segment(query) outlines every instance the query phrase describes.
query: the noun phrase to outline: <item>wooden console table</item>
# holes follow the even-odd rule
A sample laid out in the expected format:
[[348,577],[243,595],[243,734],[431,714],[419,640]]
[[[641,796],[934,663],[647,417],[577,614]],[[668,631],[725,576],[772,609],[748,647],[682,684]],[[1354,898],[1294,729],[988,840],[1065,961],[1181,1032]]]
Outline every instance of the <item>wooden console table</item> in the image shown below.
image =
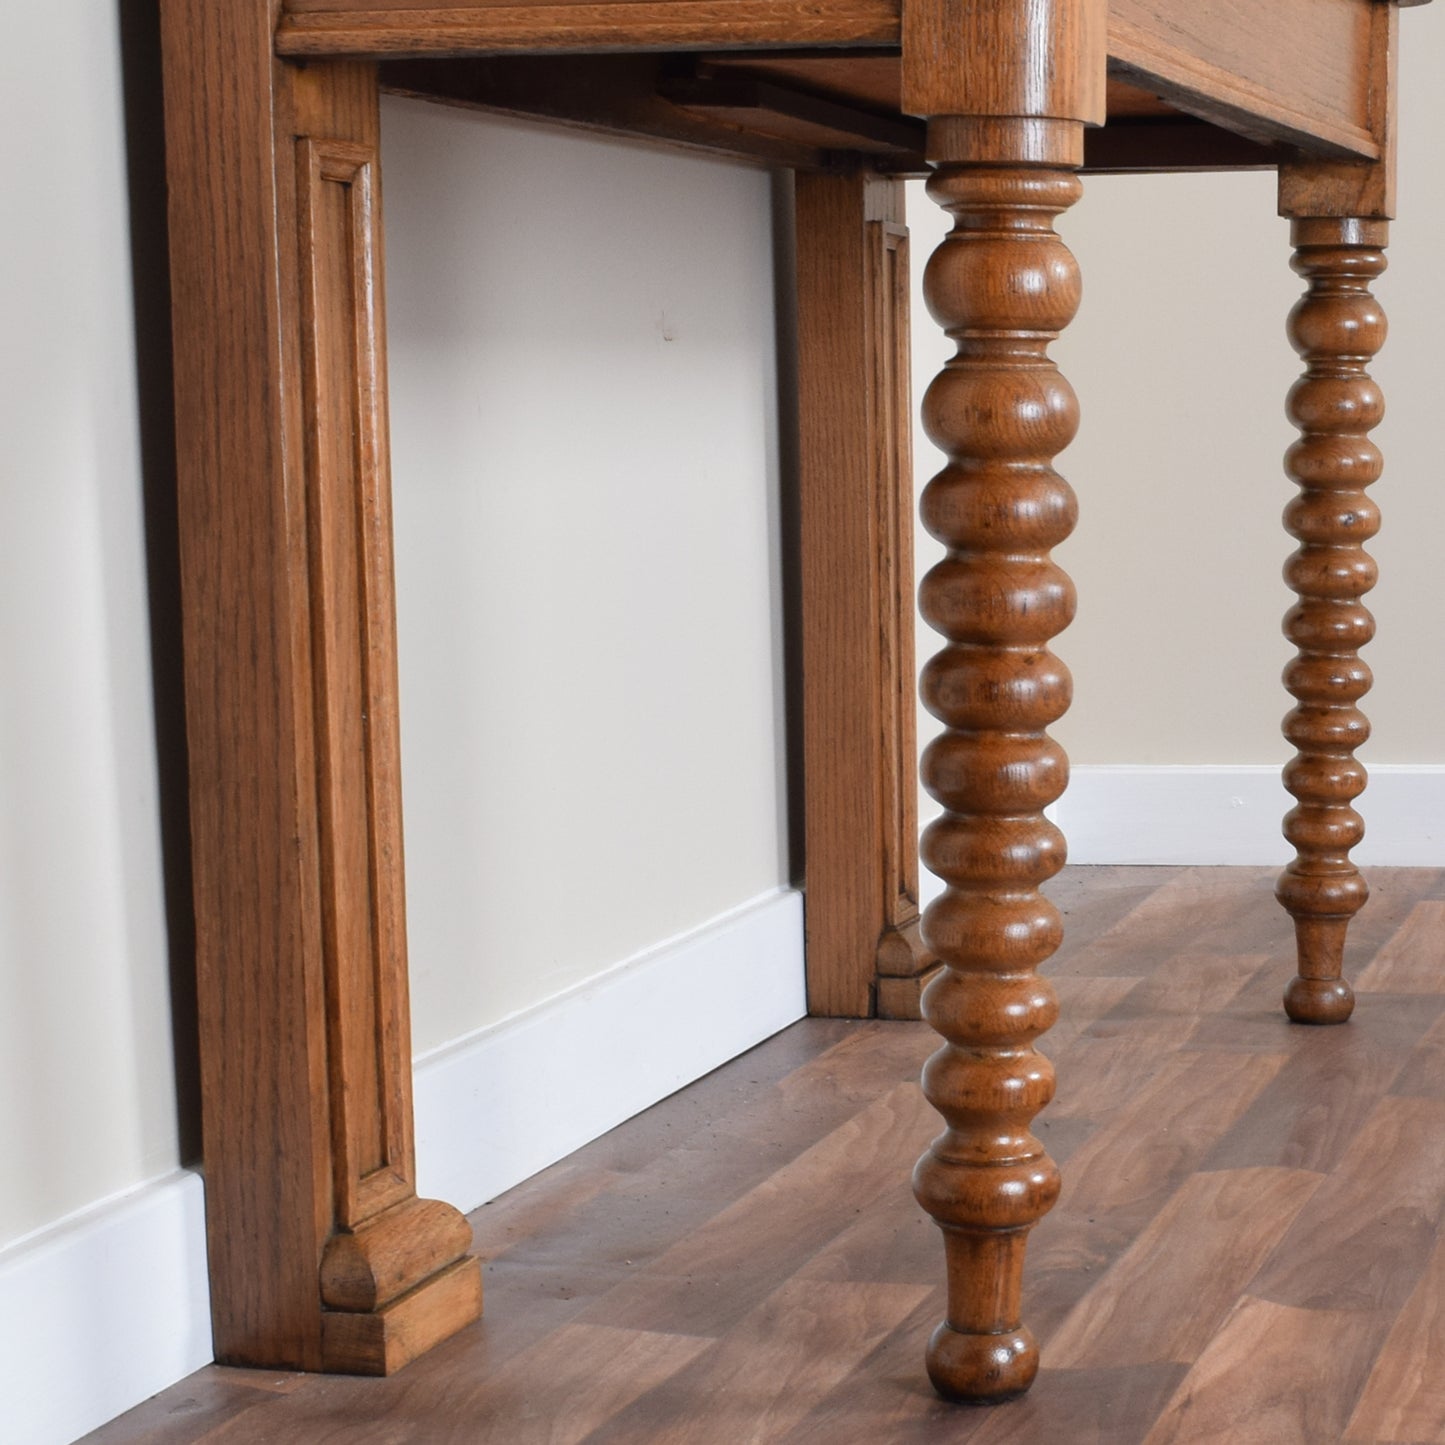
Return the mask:
[[[1306,291],[1290,323],[1306,372],[1291,394],[1292,585],[1288,786],[1299,801],[1285,828],[1298,853],[1278,891],[1296,924],[1301,963],[1285,1004],[1297,1021],[1340,1022],[1353,1004],[1339,970],[1345,928],[1366,894],[1347,854],[1360,835],[1358,795],[1368,591],[1380,398],[1365,369],[1385,330],[1372,294],[1393,209],[1395,5],[1385,0],[586,0],[162,0],[210,1268],[217,1358],[272,1367],[389,1372],[478,1315],[482,1285],[463,1216],[414,1192],[387,444],[378,89],[740,156],[796,171],[809,999],[816,1013],[908,1015],[931,970],[925,1013],[945,1041],[924,1070],[924,1088],[948,1125],[919,1163],[916,1191],[945,1234],[950,1305],[927,1354],[932,1381],[948,1397],[991,1401],[1028,1388],[1038,1356],[1019,1309],[1026,1234],[1055,1200],[1059,1176],[1029,1128],[1054,1091],[1051,1067],[1032,1047],[1058,1013],[1052,989],[1034,973],[1060,942],[1059,915],[1037,890],[1063,863],[1064,840],[1041,812],[1065,787],[1067,762],[1044,730],[1068,707],[1070,679],[1047,645],[1072,616],[1072,587],[1048,553],[1072,528],[1076,502],[1051,462],[1075,434],[1077,402],[1047,353],[1078,304],[1078,269],[1053,229],[1089,171],[1275,167]],[[923,614],[947,641],[923,671],[923,699],[948,730],[924,754],[923,780],[946,811],[924,836],[924,859],[948,884],[919,930],[913,837],[905,237],[899,177],[931,173],[930,193],[956,222],[926,271],[928,305],[958,351],[925,394],[925,420],[949,461],[922,495],[923,519],[949,552],[921,584]]]

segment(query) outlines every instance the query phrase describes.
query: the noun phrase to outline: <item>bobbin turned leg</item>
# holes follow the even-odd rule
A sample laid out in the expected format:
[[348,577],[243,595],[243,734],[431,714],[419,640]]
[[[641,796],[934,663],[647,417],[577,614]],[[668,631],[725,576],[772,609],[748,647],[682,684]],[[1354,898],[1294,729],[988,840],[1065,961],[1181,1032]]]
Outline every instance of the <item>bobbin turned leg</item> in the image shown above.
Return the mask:
[[1355,998],[1341,971],[1348,922],[1367,900],[1368,888],[1348,855],[1363,835],[1363,821],[1351,805],[1365,787],[1366,775],[1353,750],[1369,736],[1369,724],[1357,705],[1371,684],[1371,673],[1357,651],[1373,637],[1374,620],[1360,599],[1376,582],[1376,565],[1361,545],[1378,531],[1379,513],[1363,489],[1380,477],[1381,456],[1368,434],[1383,416],[1383,401],[1366,367],[1385,339],[1385,318],[1369,287],[1385,267],[1386,220],[1311,218],[1293,222],[1294,268],[1309,284],[1290,316],[1289,334],[1307,369],[1288,397],[1288,413],[1302,433],[1286,455],[1287,472],[1302,490],[1285,510],[1285,527],[1301,544],[1285,565],[1285,579],[1300,598],[1284,618],[1285,634],[1299,650],[1283,677],[1297,703],[1284,720],[1285,737],[1299,750],[1284,771],[1285,785],[1298,801],[1284,821],[1285,836],[1298,852],[1279,880],[1277,897],[1295,921],[1299,971],[1285,993],[1285,1010],[1297,1022],[1338,1023],[1350,1017]]
[[1385,339],[1387,325],[1370,285],[1384,270],[1389,221],[1395,214],[1394,58],[1399,40],[1396,5],[1371,6],[1370,124],[1382,151],[1375,162],[1301,160],[1279,168],[1279,212],[1292,221],[1293,265],[1308,287],[1290,315],[1289,335],[1306,368],[1289,395],[1288,413],[1302,434],[1286,455],[1286,470],[1302,491],[1285,509],[1285,527],[1301,544],[1285,565],[1285,579],[1300,598],[1283,620],[1286,635],[1299,650],[1283,677],[1297,703],[1284,720],[1285,737],[1298,751],[1283,773],[1286,786],[1298,802],[1285,818],[1284,832],[1298,854],[1280,878],[1276,895],[1295,922],[1299,971],[1285,992],[1285,1010],[1297,1023],[1339,1023],[1349,1018],[1355,1000],[1342,972],[1348,922],[1367,900],[1368,890],[1348,854],[1363,836],[1363,822],[1351,805],[1365,787],[1366,773],[1353,754],[1370,732],[1358,704],[1372,682],[1357,650],[1373,637],[1374,621],[1360,599],[1375,584],[1376,566],[1362,546],[1378,531],[1378,512],[1364,491],[1381,473],[1381,456],[1368,435],[1383,415],[1383,400],[1366,367]]
[[944,1229],[949,1285],[948,1317],[930,1341],[928,1371],[940,1393],[960,1399],[997,1399],[1026,1390],[1037,1368],[1037,1349],[1020,1316],[1021,1273],[1028,1231],[1056,1200],[1060,1177],[1029,1125],[1053,1094],[1053,1069],[1033,1044],[1058,1016],[1054,992],[1034,971],[1061,941],[1060,915],[1036,890],[1064,864],[1064,839],[1041,811],[1063,791],[1068,763],[1044,730],[1068,708],[1071,678],[1046,645],[1073,617],[1073,589],[1048,552],[1070,533],[1075,519],[1075,498],[1050,463],[1077,430],[1077,399],[1046,353],[1048,345],[1073,316],[1079,300],[1078,268],[1053,229],[1054,217],[1077,199],[1081,185],[1070,169],[1044,165],[942,165],[928,190],[955,218],[955,227],[929,264],[924,283],[929,308],[959,349],[924,397],[924,425],[950,460],[922,494],[922,519],[949,552],[921,583],[923,616],[949,641],[922,671],[922,698],[948,730],[923,754],[923,783],[946,811],[924,834],[922,857],[948,887],[925,914],[924,937],[946,967],[924,994],[924,1014],[946,1041],[924,1068],[924,1092],[948,1124],[914,1172],[917,1197]]
[[1051,464],[1077,430],[1077,398],[1046,353],[1079,304],[1079,271],[1052,224],[1079,196],[1084,124],[1103,122],[1107,7],[1102,0],[1041,0],[1027,7],[904,0],[903,108],[928,119],[929,192],[954,217],[954,226],[925,271],[925,298],[958,350],[924,397],[924,425],[949,460],[922,495],[922,520],[949,550],[920,587],[920,609],[947,644],[922,670],[922,700],[947,729],[923,755],[921,780],[945,811],[925,832],[920,857],[947,885],[923,918],[923,938],[944,966],[923,996],[924,1015],[945,1040],[924,1068],[923,1089],[947,1125],[914,1170],[915,1195],[945,1233],[948,1314],[930,1339],[926,1366],[936,1390],[951,1399],[991,1403],[1027,1390],[1038,1370],[1038,1348],[1021,1319],[1021,1285],[1027,1234],[1058,1197],[1059,1174],[1029,1126],[1054,1092],[1053,1068],[1033,1045],[1058,1016],[1054,990],[1034,972],[1062,940],[1059,913],[1037,890],[1064,862],[1064,839],[1041,811],[1064,790],[1068,762],[1045,731],[1068,707],[1072,681],[1047,644],[1073,617],[1073,587],[1049,555],[1076,520],[1073,494]]

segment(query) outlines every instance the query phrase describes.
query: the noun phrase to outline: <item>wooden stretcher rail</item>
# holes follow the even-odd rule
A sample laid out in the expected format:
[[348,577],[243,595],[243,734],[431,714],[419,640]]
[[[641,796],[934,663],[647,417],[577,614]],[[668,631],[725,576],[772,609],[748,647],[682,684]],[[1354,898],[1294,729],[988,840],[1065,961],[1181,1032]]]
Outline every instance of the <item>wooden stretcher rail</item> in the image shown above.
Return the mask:
[[895,0],[660,0],[608,0],[604,3],[513,3],[442,9],[400,6],[307,4],[289,6],[277,36],[278,54],[295,57],[360,55],[372,58],[475,55],[531,52],[600,53],[679,49],[710,49],[898,44],[899,12]]

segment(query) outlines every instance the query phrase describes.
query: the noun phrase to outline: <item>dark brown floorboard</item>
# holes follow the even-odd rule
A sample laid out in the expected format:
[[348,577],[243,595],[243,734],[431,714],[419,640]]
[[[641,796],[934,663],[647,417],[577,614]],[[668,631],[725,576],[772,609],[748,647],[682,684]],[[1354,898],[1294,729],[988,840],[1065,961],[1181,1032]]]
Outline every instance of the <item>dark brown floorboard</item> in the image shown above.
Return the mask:
[[486,1318],[388,1381],[205,1369],[89,1437],[93,1445],[327,1445],[737,1445],[777,1441],[795,1445],[1203,1445],[1445,1444],[1445,874],[1437,870],[1376,870],[1373,899],[1352,929],[1349,970],[1361,985],[1356,1019],[1336,1030],[1288,1025],[1278,1003],[1292,966],[1290,924],[1273,901],[1267,869],[1069,869],[1054,886],[1069,938],[1050,966],[1065,1013],[1042,1047],[1057,1063],[1060,1095],[1037,1130],[1064,1167],[1064,1196],[1032,1236],[1025,1316],[1043,1340],[1043,1371],[1028,1398],[991,1410],[945,1406],[926,1387],[921,1349],[942,1308],[940,1242],[909,1194],[908,1171],[937,1125],[914,1082],[934,1039],[924,1025],[805,1020],[473,1214],[478,1249],[487,1261]]

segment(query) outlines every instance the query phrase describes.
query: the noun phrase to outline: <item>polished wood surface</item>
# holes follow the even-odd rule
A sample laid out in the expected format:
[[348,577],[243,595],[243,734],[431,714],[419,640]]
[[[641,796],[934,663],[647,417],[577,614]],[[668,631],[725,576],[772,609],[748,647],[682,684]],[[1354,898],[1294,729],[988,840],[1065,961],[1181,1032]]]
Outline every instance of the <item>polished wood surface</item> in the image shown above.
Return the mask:
[[802,684],[808,1006],[814,1015],[918,1017],[920,987],[933,963],[919,937],[913,575],[908,243],[901,181],[855,172],[797,177],[795,213],[802,617]]
[[924,288],[931,313],[957,345],[957,353],[923,398],[925,426],[949,462],[922,493],[922,519],[949,551],[920,583],[922,615],[948,642],[922,669],[922,700],[947,729],[924,753],[922,783],[945,810],[921,840],[924,863],[948,885],[924,915],[924,939],[947,967],[925,993],[924,1014],[946,1041],[924,1070],[924,1090],[949,1126],[917,1167],[917,1198],[944,1229],[950,1291],[947,1319],[930,1345],[929,1373],[942,1393],[959,1398],[1003,1397],[1027,1387],[1038,1361],[1032,1337],[1021,1325],[1020,1284],[1027,1230],[1053,1205],[1060,1178],[1029,1125],[1053,1094],[1053,1068],[1032,1046],[1058,1015],[1053,991],[1033,973],[1061,941],[1059,914],[1037,889],[1064,864],[1064,839],[1041,811],[1064,791],[1068,763],[1045,731],[1069,706],[1070,678],[1047,644],[1073,617],[1073,586],[1048,554],[1073,530],[1076,500],[1051,463],[1078,427],[1078,404],[1046,350],[1078,309],[1079,272],[1052,221],[1081,194],[1076,176],[1053,168],[940,166],[928,192],[954,216],[954,229],[929,264]]
[[959,1410],[935,1398],[916,1364],[942,1303],[933,1226],[909,1200],[902,1173],[932,1114],[913,1082],[925,1026],[812,1019],[788,1030],[472,1215],[478,1248],[487,1260],[488,1316],[392,1380],[345,1379],[209,1367],[90,1437],[90,1445],[253,1445],[281,1441],[633,1445],[907,1441],[917,1445],[1216,1445],[1434,1445],[1445,1436],[1445,1379],[1438,1367],[1445,1283],[1445,974],[1437,967],[1445,872],[1383,870],[1356,927],[1360,948],[1395,962],[1346,1029],[1293,1028],[1276,1006],[1293,951],[1264,869],[1067,869],[1048,886],[1069,926],[1064,944],[1045,967],[1066,1008],[1051,1037],[1065,1089],[1038,1123],[1071,1183],[1033,1235],[1028,1278],[1043,1365],[1031,1394],[999,1410]]
[[404,921],[384,351],[377,83],[373,66],[341,63],[281,70],[270,55],[274,8],[169,0],[163,8],[179,476],[208,1236],[216,1352],[221,1360],[339,1369],[392,1369],[476,1315],[481,1281],[457,1210],[415,1198]]
[[1309,288],[1290,316],[1290,337],[1307,368],[1290,394],[1288,413],[1303,434],[1289,451],[1286,469],[1302,490],[1285,512],[1286,529],[1302,544],[1285,565],[1285,578],[1300,599],[1285,617],[1284,633],[1300,651],[1285,672],[1285,685],[1298,702],[1284,722],[1285,737],[1299,750],[1284,771],[1285,785],[1299,802],[1285,819],[1285,836],[1298,853],[1278,882],[1278,898],[1294,919],[1299,947],[1298,973],[1285,994],[1286,1011],[1299,1023],[1339,1023],[1351,1016],[1354,996],[1341,971],[1348,922],[1367,900],[1368,889],[1348,854],[1363,836],[1363,820],[1351,804],[1365,788],[1366,772],[1353,753],[1369,736],[1369,723],[1357,705],[1371,685],[1371,673],[1357,652],[1374,634],[1374,620],[1360,599],[1376,582],[1376,566],[1363,546],[1379,529],[1379,512],[1364,490],[1381,475],[1382,457],[1368,434],[1383,418],[1383,400],[1366,367],[1383,343],[1387,324],[1370,285],[1384,271],[1387,221],[1311,219],[1293,222],[1294,266]]

